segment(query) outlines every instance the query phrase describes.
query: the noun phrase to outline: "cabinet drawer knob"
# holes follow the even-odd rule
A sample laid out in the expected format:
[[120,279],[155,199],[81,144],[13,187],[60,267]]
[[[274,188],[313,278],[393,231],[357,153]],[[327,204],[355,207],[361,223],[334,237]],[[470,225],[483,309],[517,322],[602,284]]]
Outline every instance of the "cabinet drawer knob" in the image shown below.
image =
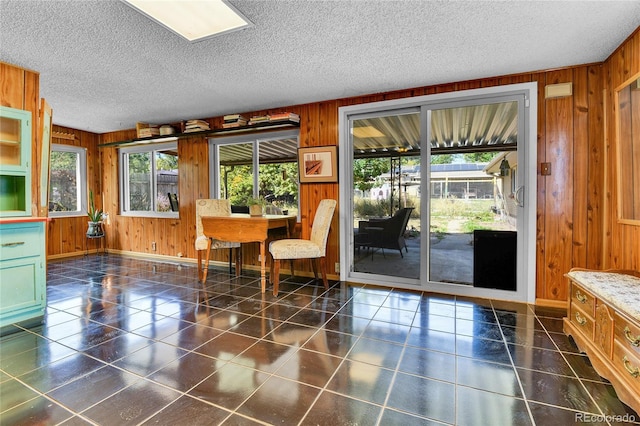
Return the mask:
[[21,241],[23,242],[16,242],[4,243],[3,242],[2,247],[13,247],[26,244],[24,243],[26,242]]
[[576,298],[579,302],[583,303],[583,304],[587,302],[587,297],[584,295],[578,290],[576,292]]
[[631,331],[628,326],[625,326],[624,331],[625,338],[629,341],[630,344],[636,347],[640,347],[640,336],[636,336],[634,337],[631,333]]
[[586,318],[579,316],[581,315],[577,312],[576,311],[575,317],[577,322],[581,325],[585,325],[587,321]]
[[625,355],[624,355],[622,360],[625,368],[632,377],[636,378],[640,377],[640,369],[637,367],[633,367]]

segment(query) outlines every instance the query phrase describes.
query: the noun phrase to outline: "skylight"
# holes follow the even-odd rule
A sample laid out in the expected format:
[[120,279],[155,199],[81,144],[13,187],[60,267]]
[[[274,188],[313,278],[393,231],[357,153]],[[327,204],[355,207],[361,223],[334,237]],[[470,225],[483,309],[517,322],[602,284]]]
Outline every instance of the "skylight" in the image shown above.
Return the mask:
[[232,6],[223,0],[122,0],[128,5],[191,42],[200,40],[224,33],[238,30],[252,26],[250,22]]

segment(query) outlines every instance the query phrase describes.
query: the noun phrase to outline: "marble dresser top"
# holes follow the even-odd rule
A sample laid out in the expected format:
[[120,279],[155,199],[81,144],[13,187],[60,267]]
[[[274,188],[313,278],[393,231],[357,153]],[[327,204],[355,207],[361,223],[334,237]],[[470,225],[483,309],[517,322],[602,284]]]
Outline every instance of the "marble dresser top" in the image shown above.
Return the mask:
[[640,278],[630,275],[612,272],[572,270],[567,275],[586,289],[634,319],[640,322]]

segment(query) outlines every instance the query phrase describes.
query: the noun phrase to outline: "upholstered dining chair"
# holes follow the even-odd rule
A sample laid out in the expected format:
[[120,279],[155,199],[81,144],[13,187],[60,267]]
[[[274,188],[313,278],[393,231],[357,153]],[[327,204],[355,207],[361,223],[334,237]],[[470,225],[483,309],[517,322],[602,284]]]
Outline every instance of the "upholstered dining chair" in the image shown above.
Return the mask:
[[[198,274],[198,280],[203,279],[203,284],[206,277],[206,270],[203,276],[202,266],[202,253],[207,250],[208,242],[208,238],[203,234],[202,216],[229,216],[231,213],[231,208],[230,201],[226,199],[196,199],[196,233],[195,248],[197,252]],[[236,275],[240,275],[242,266],[241,251],[241,244],[239,243],[222,241],[211,239],[211,249],[220,249],[227,248],[230,250],[229,257],[229,265],[231,273],[232,256],[232,252],[235,247],[236,251]]]
[[[330,227],[336,206],[336,200],[328,199],[322,199],[318,205],[313,222],[310,239],[283,239],[272,241],[269,246],[269,250],[273,259],[272,266],[273,294],[277,296],[279,285],[280,260],[311,259],[314,275],[317,280],[317,266],[316,262],[319,260],[323,283],[325,288],[328,288],[325,257],[326,255],[326,246]],[[293,263],[291,262],[291,275],[294,276]]]

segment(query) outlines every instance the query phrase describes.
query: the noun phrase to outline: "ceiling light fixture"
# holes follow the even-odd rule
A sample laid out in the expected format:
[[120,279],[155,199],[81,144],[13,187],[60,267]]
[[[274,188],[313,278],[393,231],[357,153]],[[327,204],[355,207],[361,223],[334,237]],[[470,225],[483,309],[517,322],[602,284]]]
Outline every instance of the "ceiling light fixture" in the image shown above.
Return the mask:
[[165,27],[191,42],[198,41],[217,35],[254,26],[251,22],[225,0],[200,0],[196,1],[190,0],[175,1],[161,0],[122,0],[128,5]]

